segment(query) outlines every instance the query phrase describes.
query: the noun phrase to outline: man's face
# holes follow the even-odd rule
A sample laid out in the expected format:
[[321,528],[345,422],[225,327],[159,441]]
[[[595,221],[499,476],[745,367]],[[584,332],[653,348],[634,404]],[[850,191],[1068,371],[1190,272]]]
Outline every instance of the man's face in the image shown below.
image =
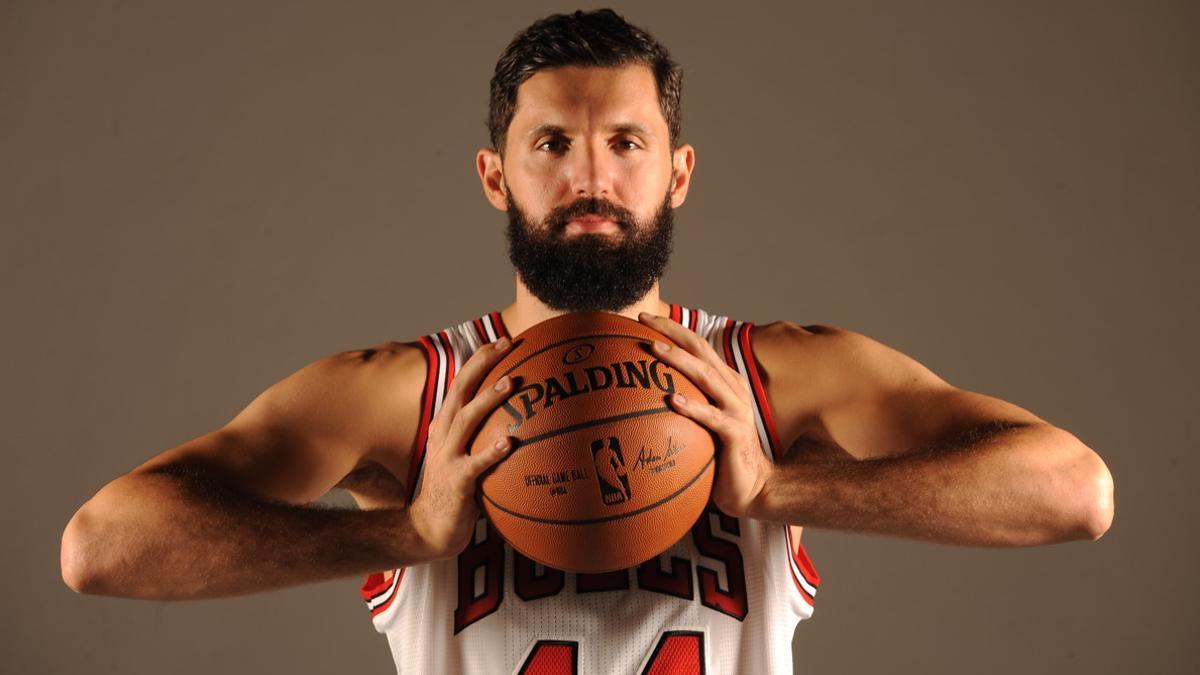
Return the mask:
[[666,122],[661,113],[654,79],[649,67],[639,65],[619,68],[565,67],[538,72],[519,87],[515,113],[507,134],[503,163],[492,151],[480,151],[479,168],[490,201],[508,213],[509,256],[526,288],[550,308],[566,311],[591,310],[618,311],[640,300],[663,274],[670,253],[673,209],[683,202],[693,159],[690,145],[671,153]]

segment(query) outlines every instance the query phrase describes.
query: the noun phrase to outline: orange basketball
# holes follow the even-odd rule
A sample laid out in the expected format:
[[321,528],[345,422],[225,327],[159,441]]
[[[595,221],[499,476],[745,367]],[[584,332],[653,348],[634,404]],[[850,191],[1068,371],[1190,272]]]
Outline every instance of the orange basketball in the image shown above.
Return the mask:
[[654,557],[679,540],[700,516],[709,498],[714,469],[714,439],[707,429],[669,408],[665,397],[676,391],[693,400],[703,400],[703,393],[686,376],[655,358],[649,344],[655,339],[672,344],[665,336],[639,322],[615,314],[592,312],[568,314],[539,323],[514,338],[514,345],[480,385],[490,388],[500,376],[509,375],[516,385],[508,399],[481,424],[471,452],[506,434],[514,438],[512,450],[481,481],[481,502],[488,517],[511,546],[529,558],[555,569],[578,572],[600,572],[627,568]]

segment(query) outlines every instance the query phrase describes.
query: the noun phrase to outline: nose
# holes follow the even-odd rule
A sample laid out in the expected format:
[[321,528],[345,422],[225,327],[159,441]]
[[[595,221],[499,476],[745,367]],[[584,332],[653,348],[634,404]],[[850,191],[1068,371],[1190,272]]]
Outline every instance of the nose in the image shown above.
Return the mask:
[[576,197],[611,197],[614,166],[612,158],[604,147],[590,143],[583,144],[579,152],[573,153],[571,169],[572,191]]

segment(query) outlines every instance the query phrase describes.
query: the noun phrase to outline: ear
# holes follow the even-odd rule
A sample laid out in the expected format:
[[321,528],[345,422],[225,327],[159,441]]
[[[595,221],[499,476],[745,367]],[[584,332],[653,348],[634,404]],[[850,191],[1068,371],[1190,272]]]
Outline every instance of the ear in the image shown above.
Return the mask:
[[489,148],[483,148],[478,151],[476,165],[477,171],[480,177],[483,190],[488,201],[498,210],[507,211],[507,193],[503,176],[503,166],[502,159],[496,150]]
[[674,209],[684,203],[690,183],[690,179],[695,163],[695,150],[690,144],[681,144],[673,153],[672,159],[673,177],[673,183],[671,187],[671,205]]

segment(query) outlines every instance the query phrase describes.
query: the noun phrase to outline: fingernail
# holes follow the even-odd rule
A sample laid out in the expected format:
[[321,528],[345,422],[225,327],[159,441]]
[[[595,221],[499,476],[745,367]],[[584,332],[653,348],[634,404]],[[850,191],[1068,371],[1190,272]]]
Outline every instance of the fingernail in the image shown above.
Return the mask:
[[497,391],[503,391],[508,386],[509,382],[509,376],[506,375],[502,377],[495,383],[494,388]]
[[501,438],[495,443],[494,447],[498,450],[503,450],[508,444],[508,438]]
[[681,393],[676,393],[671,396],[674,403],[682,405],[686,403],[686,399]]
[[495,342],[494,347],[495,351],[502,351],[506,349],[510,346],[510,342],[507,337],[503,337]]
[[653,346],[656,351],[663,352],[669,351],[670,346],[660,341],[655,341]]

